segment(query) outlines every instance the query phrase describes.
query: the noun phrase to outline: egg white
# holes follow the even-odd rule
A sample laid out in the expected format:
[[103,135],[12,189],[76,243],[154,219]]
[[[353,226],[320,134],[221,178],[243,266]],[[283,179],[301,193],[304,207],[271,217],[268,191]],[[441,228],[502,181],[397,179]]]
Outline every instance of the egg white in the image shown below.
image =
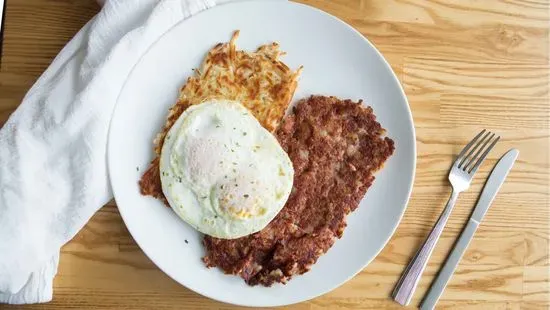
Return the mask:
[[279,212],[285,204],[292,189],[294,172],[291,161],[274,136],[260,125],[256,118],[241,104],[234,101],[212,100],[188,108],[178,119],[167,134],[162,148],[160,160],[160,172],[163,192],[173,210],[186,222],[202,233],[218,238],[231,239],[248,235],[263,229]]

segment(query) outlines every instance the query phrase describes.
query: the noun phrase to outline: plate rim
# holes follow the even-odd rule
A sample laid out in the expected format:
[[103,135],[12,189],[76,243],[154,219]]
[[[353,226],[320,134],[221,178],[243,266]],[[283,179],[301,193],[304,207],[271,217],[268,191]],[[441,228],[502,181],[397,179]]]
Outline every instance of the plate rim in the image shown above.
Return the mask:
[[[263,5],[267,3],[285,6],[303,7],[316,12],[341,24],[365,42],[375,53],[386,69],[391,73],[390,75],[394,82],[398,87],[400,95],[404,101],[406,107],[408,122],[407,126],[412,136],[412,169],[410,172],[410,181],[408,185],[407,194],[400,212],[398,219],[390,230],[389,234],[377,249],[374,255],[369,259],[359,268],[342,281],[330,286],[327,290],[320,292],[311,294],[307,294],[302,298],[296,298],[289,302],[282,302],[267,304],[262,304],[251,302],[235,302],[216,297],[208,293],[196,290],[180,282],[162,267],[156,263],[146,249],[142,246],[138,240],[134,238],[140,249],[160,270],[174,281],[186,288],[198,294],[216,301],[239,306],[252,307],[277,307],[295,304],[303,302],[319,297],[332,291],[348,282],[367,267],[380,253],[385,247],[395,233],[404,216],[410,200],[416,174],[417,157],[416,134],[412,112],[406,94],[400,81],[391,66],[374,44],[368,40],[369,39],[356,29],[339,18],[318,8],[305,4],[291,1],[271,0],[256,1],[254,0],[243,0],[227,3],[222,3],[210,8],[204,10],[196,14],[178,22],[169,28],[151,43],[139,57],[128,73],[123,84],[119,91],[109,124],[107,141],[107,171],[113,194],[116,203],[116,192],[111,177],[111,167],[112,167],[114,143],[112,138],[114,129],[112,125],[116,118],[119,107],[120,98],[130,78],[143,59],[157,43],[175,28],[190,21],[201,14],[214,10],[222,10],[229,6],[245,5],[252,3],[255,5]],[[127,215],[125,211],[119,207],[117,202],[117,208],[130,234],[134,235],[131,228],[127,223]]]

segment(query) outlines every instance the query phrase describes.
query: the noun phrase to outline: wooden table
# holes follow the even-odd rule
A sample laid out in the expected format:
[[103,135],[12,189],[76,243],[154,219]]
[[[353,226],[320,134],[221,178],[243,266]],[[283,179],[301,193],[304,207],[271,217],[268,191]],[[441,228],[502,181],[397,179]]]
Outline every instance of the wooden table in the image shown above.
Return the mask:
[[[542,0],[433,1],[393,0],[388,1],[302,0],[345,20],[371,40],[391,64],[405,89],[414,117],[417,136],[418,162],[413,194],[403,220],[392,239],[378,257],[356,277],[336,290],[321,297],[289,308],[294,309],[360,309],[401,308],[388,297],[401,272],[431,228],[443,207],[450,192],[446,177],[451,162],[462,146],[483,127],[499,132],[502,139],[474,181],[472,188],[461,197],[423,278],[413,302],[416,306],[455,240],[474,204],[489,170],[506,150],[514,146],[521,151],[519,159],[487,215],[440,303],[441,307],[468,309],[549,309],[549,144],[550,115],[549,94],[549,2]],[[189,309],[230,309],[234,307],[207,299],[180,286],[159,270],[139,249],[127,231],[115,205],[109,204],[101,209],[72,241],[63,247],[58,275],[55,280],[54,300],[46,305],[22,307],[43,309],[64,308],[93,309],[103,308],[148,309],[180,308]],[[0,72],[0,125],[16,109],[25,93],[62,47],[99,9],[92,0],[7,0],[4,47]],[[0,306],[10,310],[17,307]]]

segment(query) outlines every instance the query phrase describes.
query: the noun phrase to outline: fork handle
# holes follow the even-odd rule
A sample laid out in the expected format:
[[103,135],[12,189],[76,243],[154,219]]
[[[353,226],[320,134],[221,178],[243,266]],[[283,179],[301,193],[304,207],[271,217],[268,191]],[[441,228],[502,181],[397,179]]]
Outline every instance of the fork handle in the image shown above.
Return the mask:
[[425,241],[408,265],[398,282],[394,290],[392,295],[395,301],[404,306],[408,305],[410,302],[424,270],[437,242],[438,241],[447,222],[458,197],[458,192],[453,190],[445,208]]

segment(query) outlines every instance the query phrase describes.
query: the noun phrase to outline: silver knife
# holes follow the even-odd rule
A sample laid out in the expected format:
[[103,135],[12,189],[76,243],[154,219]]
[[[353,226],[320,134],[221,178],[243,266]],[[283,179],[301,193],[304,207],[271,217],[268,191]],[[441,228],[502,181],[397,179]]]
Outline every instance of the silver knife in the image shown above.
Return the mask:
[[476,231],[479,225],[512,167],[519,154],[518,149],[511,149],[499,160],[486,182],[481,195],[473,212],[466,226],[462,232],[451,253],[448,257],[443,266],[422,302],[420,310],[433,310],[436,304],[453,274]]

